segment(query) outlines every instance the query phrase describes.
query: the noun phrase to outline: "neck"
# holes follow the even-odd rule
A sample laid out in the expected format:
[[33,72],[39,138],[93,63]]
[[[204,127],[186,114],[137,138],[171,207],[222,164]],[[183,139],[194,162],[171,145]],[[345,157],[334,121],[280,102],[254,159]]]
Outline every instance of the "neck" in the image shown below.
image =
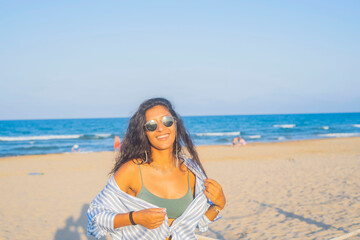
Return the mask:
[[171,149],[163,150],[157,150],[159,149],[152,148],[151,150],[153,162],[154,164],[162,169],[166,170],[172,168],[174,165],[174,159],[172,153],[172,147]]

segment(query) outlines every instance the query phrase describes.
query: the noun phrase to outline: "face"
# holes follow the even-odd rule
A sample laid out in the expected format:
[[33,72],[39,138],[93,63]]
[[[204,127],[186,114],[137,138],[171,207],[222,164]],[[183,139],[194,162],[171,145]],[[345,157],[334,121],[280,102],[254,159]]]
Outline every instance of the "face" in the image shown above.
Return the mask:
[[157,129],[154,131],[149,131],[145,130],[147,137],[149,140],[152,147],[158,150],[168,150],[166,149],[172,150],[176,135],[176,123],[169,127],[164,126],[161,120],[164,116],[172,116],[171,113],[163,106],[159,105],[154,107],[147,110],[145,114],[146,120],[146,122],[150,120],[155,120],[157,123]]

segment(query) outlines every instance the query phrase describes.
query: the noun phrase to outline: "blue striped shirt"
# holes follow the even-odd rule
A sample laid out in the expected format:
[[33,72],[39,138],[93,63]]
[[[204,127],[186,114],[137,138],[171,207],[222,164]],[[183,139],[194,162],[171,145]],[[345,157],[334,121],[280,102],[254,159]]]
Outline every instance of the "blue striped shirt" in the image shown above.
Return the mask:
[[187,167],[196,175],[195,188],[195,198],[182,215],[174,220],[171,226],[169,226],[167,214],[163,223],[157,229],[148,229],[140,225],[134,225],[126,226],[114,229],[114,219],[117,214],[123,213],[127,213],[131,211],[138,211],[150,208],[157,208],[159,207],[124,192],[120,189],[115,181],[113,175],[105,187],[95,198],[91,203],[88,210],[88,222],[87,235],[100,238],[108,233],[114,239],[128,240],[129,239],[163,240],[171,235],[173,240],[185,240],[198,239],[195,235],[195,229],[197,226],[200,232],[204,232],[208,230],[208,224],[212,222],[206,217],[205,213],[209,207],[211,202],[204,194],[204,181],[206,177],[199,166],[193,160],[183,157],[182,160]]

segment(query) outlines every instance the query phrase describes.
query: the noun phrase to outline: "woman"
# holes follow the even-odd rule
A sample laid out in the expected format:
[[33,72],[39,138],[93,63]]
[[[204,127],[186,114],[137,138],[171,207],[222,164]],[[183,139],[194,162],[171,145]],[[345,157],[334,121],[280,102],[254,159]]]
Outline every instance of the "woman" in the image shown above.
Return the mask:
[[[115,239],[169,239],[173,240],[196,239],[194,231],[197,226],[200,231],[206,231],[210,222],[216,219],[219,212],[224,208],[226,201],[221,186],[214,180],[207,178],[197,153],[180,117],[176,113],[168,100],[161,98],[155,98],[144,101],[130,120],[128,129],[122,143],[119,156],[112,171],[113,175],[106,186],[90,205],[88,212],[88,225],[87,234],[99,238],[108,233]],[[191,160],[182,154],[182,145],[184,145],[191,156]]]

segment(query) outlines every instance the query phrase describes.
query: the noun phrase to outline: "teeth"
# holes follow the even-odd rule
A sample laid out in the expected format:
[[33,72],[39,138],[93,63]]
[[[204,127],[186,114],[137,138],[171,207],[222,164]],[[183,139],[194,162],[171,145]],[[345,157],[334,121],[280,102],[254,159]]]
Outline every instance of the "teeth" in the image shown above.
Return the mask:
[[169,134],[166,134],[164,135],[159,136],[156,138],[160,139],[165,138],[169,136]]

